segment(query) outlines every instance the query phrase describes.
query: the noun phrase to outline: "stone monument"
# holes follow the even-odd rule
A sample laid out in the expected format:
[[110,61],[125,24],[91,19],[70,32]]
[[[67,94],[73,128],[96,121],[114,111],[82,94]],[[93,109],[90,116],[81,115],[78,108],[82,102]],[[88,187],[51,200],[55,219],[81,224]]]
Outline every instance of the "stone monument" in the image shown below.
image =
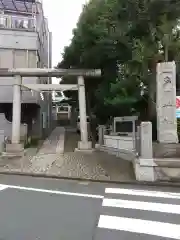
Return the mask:
[[152,143],[152,127],[150,122],[141,123],[140,130],[140,136],[141,144],[139,158],[135,159],[134,164],[136,179],[140,181],[158,181],[163,180],[167,181],[172,180],[180,180],[180,145],[178,142],[177,128],[176,109],[176,67],[175,62],[165,62],[163,63],[158,63],[157,68],[156,84],[157,88],[156,90],[157,96],[156,100],[157,116],[157,143]]
[[157,139],[159,143],[178,143],[177,127],[176,110],[176,67],[175,62],[164,62],[162,63],[158,63],[157,66],[157,74],[156,79],[157,83],[156,84],[157,88],[156,92],[157,92],[156,102],[157,116]]

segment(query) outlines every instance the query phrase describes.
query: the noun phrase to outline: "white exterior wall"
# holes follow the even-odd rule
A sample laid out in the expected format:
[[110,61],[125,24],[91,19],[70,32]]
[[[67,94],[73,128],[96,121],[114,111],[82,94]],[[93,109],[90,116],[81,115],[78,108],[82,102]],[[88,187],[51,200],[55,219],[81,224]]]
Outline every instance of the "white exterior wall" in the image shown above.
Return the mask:
[[[15,28],[17,29],[10,29],[11,25],[8,25],[7,28],[0,28],[0,68],[42,68],[47,67],[51,68],[51,59],[52,55],[51,46],[51,34],[49,33],[47,20],[44,17],[43,9],[42,4],[38,3],[37,4],[39,14],[35,15],[35,28],[27,29]],[[32,92],[26,89],[22,89],[22,103],[35,103],[40,106],[40,110],[37,116],[36,121],[33,126],[33,134],[40,136],[48,131],[51,127],[51,114],[52,110],[51,105],[51,94],[43,93],[44,100],[41,99],[40,93],[36,92]],[[12,90],[13,78],[0,78],[0,103],[12,103],[13,99],[13,88]],[[40,78],[22,78],[23,83],[51,83],[51,78]],[[28,17],[33,21],[32,15]],[[43,115],[47,119],[41,119]],[[46,123],[42,127],[42,122]],[[25,18],[27,17],[22,14]]]
[[[51,67],[51,52],[49,48],[52,45],[49,42],[49,34],[47,21],[44,17],[41,3],[38,7],[40,14],[37,15],[36,20],[36,31],[31,31],[24,29],[12,29],[6,28],[7,29],[0,28],[0,68],[22,68]],[[0,78],[0,103],[11,103],[13,94],[12,90],[13,78],[7,78],[3,77],[5,78]],[[27,103],[35,103],[46,106],[47,104],[42,101],[39,93],[35,92],[27,91],[27,89],[23,89],[22,98],[22,102]],[[23,83],[47,83],[52,79],[45,78],[23,78]],[[44,97],[46,101],[46,96],[44,96]]]
[[0,48],[11,49],[22,49],[37,50],[38,48],[38,39],[37,32],[28,31],[19,29],[17,30],[4,29],[0,29]]
[[[32,68],[37,67],[37,51],[35,50],[26,50],[10,48],[8,49],[2,49],[1,47],[0,52],[0,68],[19,68],[28,67]],[[0,78],[0,103],[7,102],[5,103],[10,103],[12,102],[13,94],[12,87],[13,81],[14,81],[12,77],[2,77],[4,78]],[[26,89],[23,89],[26,91],[23,91],[22,96],[22,102],[29,103],[38,103],[39,101],[39,95],[37,92],[33,92],[33,96],[31,92]],[[39,79],[35,77],[34,78],[30,77],[32,78],[23,78],[23,83],[39,83]],[[26,37],[26,42],[28,42],[28,40]]]

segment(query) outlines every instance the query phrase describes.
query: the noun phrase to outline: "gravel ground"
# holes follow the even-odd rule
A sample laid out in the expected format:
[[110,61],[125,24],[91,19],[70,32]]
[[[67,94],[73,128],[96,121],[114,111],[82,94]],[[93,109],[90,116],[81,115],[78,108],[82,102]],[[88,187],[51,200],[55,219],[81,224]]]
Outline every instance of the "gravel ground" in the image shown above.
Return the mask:
[[53,131],[49,138],[47,138],[37,154],[36,149],[28,149],[24,157],[20,159],[0,159],[0,172],[13,172],[54,175],[56,176],[65,177],[88,179],[102,180],[119,181],[135,180],[132,164],[129,162],[103,152],[95,151],[92,153],[88,153],[74,152],[74,150],[77,146],[77,141],[79,141],[79,135],[74,132],[67,131],[65,137],[65,146],[63,154],[57,154],[55,150],[57,146],[58,138],[59,137],[58,128],[57,131]]
[[120,159],[102,152],[95,152],[90,154],[86,154],[70,152],[62,155],[57,156],[57,158],[52,165],[51,170],[50,168],[49,173],[59,175],[57,176],[71,177],[75,177],[87,179],[104,180],[120,181],[122,180],[126,181],[127,180],[133,180],[135,179],[132,166],[130,162],[126,161]]

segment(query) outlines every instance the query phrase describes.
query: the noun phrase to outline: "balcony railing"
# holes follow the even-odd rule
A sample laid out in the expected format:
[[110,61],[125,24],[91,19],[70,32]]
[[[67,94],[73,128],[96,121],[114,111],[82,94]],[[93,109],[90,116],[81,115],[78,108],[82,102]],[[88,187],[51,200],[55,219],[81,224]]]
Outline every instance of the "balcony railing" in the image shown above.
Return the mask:
[[36,22],[34,18],[18,16],[2,15],[0,15],[0,28],[10,29],[25,30],[35,31],[36,27]]

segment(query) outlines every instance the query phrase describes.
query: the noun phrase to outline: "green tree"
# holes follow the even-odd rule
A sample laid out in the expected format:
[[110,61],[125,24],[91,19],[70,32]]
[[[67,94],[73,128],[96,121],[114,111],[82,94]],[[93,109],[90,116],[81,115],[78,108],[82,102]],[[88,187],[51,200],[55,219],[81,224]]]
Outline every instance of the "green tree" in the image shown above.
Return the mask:
[[137,107],[138,103],[142,101],[142,90],[141,85],[146,91],[143,97],[148,103],[142,107],[148,107],[150,119],[155,115],[155,85],[156,64],[161,61],[179,60],[179,53],[180,47],[178,22],[180,15],[180,1],[176,0],[92,0],[85,5],[76,28],[73,33],[73,38],[71,43],[64,51],[63,60],[58,67],[85,68],[102,68],[102,77],[97,81],[90,78],[86,80],[86,88],[90,107],[95,109],[97,114],[102,118],[106,119],[108,115],[131,114],[134,107],[139,111]]

